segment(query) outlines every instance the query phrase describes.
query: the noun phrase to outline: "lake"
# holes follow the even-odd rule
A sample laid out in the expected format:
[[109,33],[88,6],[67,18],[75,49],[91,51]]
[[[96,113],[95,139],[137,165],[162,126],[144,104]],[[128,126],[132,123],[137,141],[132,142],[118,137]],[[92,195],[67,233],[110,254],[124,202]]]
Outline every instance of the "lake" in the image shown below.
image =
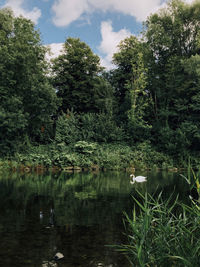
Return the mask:
[[[127,241],[124,233],[125,229],[123,224],[124,212],[131,214],[133,206],[133,196],[137,190],[143,193],[147,191],[152,194],[162,191],[165,196],[169,195],[174,191],[180,193],[180,198],[184,198],[187,194],[188,187],[185,181],[180,175],[180,173],[150,171],[152,172],[137,171],[135,175],[142,175],[147,176],[147,182],[141,183],[130,184],[130,173],[121,172],[59,173],[22,173],[0,172],[0,266],[17,266],[21,267],[28,266],[42,267],[51,266],[82,267],[130,267],[126,258],[107,245],[121,244]],[[59,252],[65,257],[57,261],[53,261],[54,255]]]

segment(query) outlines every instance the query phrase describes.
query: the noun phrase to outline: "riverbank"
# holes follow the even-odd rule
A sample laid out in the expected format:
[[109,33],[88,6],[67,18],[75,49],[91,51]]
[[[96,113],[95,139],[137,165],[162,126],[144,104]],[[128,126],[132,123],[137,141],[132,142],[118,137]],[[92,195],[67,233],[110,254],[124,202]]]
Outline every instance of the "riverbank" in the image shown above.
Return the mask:
[[43,169],[72,171],[70,170],[123,170],[146,169],[154,169],[177,170],[177,167],[182,168],[186,167],[187,163],[182,161],[181,164],[176,158],[176,161],[169,156],[155,150],[151,146],[148,142],[141,143],[133,147],[121,143],[109,144],[105,144],[91,143],[83,141],[79,141],[73,145],[58,144],[42,145],[37,146],[29,145],[19,152],[14,154],[14,155],[1,158],[0,163],[0,168],[7,168],[15,170],[19,169],[27,171]]

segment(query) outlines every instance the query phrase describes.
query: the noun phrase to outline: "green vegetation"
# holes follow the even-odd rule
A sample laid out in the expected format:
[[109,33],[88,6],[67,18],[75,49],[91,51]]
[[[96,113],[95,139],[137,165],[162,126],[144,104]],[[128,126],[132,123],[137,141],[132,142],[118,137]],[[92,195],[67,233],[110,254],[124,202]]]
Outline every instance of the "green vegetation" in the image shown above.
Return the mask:
[[190,204],[178,203],[178,196],[175,200],[171,196],[167,201],[162,198],[162,194],[161,192],[157,198],[147,194],[143,195],[138,193],[139,200],[134,196],[134,200],[137,205],[134,209],[132,218],[126,214],[125,217],[126,221],[125,225],[129,227],[126,228],[126,233],[128,240],[127,244],[118,246],[117,250],[126,255],[132,267],[133,266],[199,266],[200,260],[200,211],[199,202],[194,200]]
[[139,144],[133,151],[128,145],[112,144],[100,144],[83,141],[79,141],[72,145],[68,146],[63,143],[61,143],[55,146],[54,144],[48,146],[42,145],[35,147],[32,146],[23,153],[15,153],[13,157],[8,160],[3,160],[0,164],[0,168],[2,166],[13,169],[25,169],[29,168],[31,170],[39,168],[51,168],[51,166],[60,168],[64,170],[76,168],[78,167],[82,169],[109,169],[111,170],[118,169],[124,170],[130,168],[137,168],[148,169],[156,166],[165,169],[174,167],[173,166],[170,159],[163,154],[152,150],[148,143]]
[[45,58],[46,49],[42,44],[39,33],[32,22],[22,17],[14,17],[12,11],[8,9],[0,9],[0,156],[4,164],[13,161],[12,165],[22,164],[66,167],[70,166],[108,168],[121,168],[134,167],[151,168],[155,166],[168,168],[186,166],[189,156],[193,167],[200,167],[200,136],[199,132],[200,124],[199,116],[200,108],[200,17],[200,5],[199,0],[187,5],[183,0],[171,0],[165,8],[150,16],[144,24],[142,39],[132,36],[120,42],[118,51],[113,57],[113,63],[117,67],[110,71],[104,70],[100,65],[100,58],[94,54],[88,45],[76,38],[67,38],[63,48],[63,53],[49,64]]

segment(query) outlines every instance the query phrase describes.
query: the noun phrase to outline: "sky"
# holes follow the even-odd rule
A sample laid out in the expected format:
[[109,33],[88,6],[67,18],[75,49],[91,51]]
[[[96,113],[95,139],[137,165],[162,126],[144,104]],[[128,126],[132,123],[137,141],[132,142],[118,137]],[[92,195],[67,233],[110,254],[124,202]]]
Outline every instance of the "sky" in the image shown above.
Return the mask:
[[[99,56],[101,60],[101,64],[108,69],[111,69],[113,66],[111,62],[113,53],[117,52],[117,46],[120,41],[131,35],[139,36],[142,30],[142,24],[151,13],[155,13],[159,8],[164,7],[166,0],[0,0],[0,8],[7,7],[11,7],[16,17],[20,15],[32,20],[35,24],[36,28],[40,30],[42,43],[49,46],[52,52],[51,57],[58,56],[63,45],[68,37],[81,38],[79,39],[89,45],[93,52]],[[193,0],[185,0],[185,2],[189,3],[193,2]]]

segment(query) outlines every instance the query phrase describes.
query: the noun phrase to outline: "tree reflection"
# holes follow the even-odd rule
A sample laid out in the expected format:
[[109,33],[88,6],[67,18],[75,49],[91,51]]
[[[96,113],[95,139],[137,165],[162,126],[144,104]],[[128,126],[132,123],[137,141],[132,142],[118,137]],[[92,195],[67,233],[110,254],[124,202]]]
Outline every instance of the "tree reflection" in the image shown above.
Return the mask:
[[174,179],[174,174],[167,175],[160,173],[141,173],[149,178],[147,183],[130,185],[130,174],[117,172],[81,173],[64,173],[56,173],[36,174],[30,173],[26,174],[14,173],[3,173],[0,178],[0,235],[1,239],[0,248],[0,265],[5,266],[40,266],[45,262],[52,262],[52,258],[58,251],[64,254],[62,261],[65,266],[97,266],[99,262],[105,264],[102,266],[127,266],[123,259],[105,245],[114,244],[120,244],[124,238],[122,232],[124,231],[122,220],[124,210],[128,213],[132,213],[133,202],[132,195],[135,195],[135,189],[143,193],[147,190],[151,193],[166,188],[170,192],[175,185],[183,190],[184,186],[182,180]]

